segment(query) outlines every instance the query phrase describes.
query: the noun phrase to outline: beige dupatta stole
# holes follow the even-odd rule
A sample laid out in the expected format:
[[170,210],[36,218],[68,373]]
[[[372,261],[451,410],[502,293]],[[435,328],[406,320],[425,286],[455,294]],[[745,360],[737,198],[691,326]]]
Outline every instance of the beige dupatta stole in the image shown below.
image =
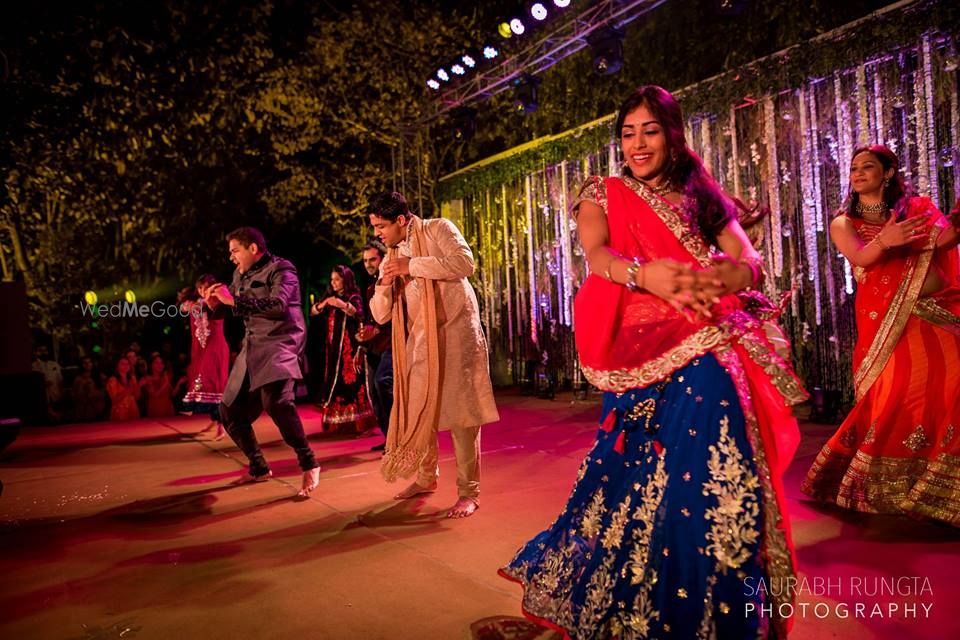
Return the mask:
[[[437,434],[439,414],[441,356],[439,345],[436,282],[425,278],[416,278],[421,295],[421,312],[424,316],[424,326],[427,349],[427,391],[420,406],[410,406],[410,385],[406,346],[409,334],[405,294],[406,278],[397,277],[393,284],[392,329],[392,346],[394,369],[394,402],[391,412],[385,452],[381,465],[381,474],[389,483],[415,474]],[[427,256],[422,219],[412,215],[407,238],[411,248],[411,257]],[[398,255],[395,247],[388,251],[388,259],[394,259]]]

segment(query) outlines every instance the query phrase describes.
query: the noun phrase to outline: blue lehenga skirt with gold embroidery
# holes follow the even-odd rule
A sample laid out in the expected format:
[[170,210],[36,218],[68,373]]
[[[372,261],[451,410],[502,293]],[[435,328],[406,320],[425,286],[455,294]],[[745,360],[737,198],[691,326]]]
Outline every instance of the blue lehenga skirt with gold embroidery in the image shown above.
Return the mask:
[[525,614],[574,638],[708,638],[731,639],[767,637],[769,617],[761,617],[763,591],[755,587],[768,579],[761,559],[763,498],[738,396],[732,380],[711,353],[691,362],[660,383],[621,394],[605,393],[597,442],[581,465],[572,494],[555,523],[525,544],[501,574],[524,585],[523,607]]

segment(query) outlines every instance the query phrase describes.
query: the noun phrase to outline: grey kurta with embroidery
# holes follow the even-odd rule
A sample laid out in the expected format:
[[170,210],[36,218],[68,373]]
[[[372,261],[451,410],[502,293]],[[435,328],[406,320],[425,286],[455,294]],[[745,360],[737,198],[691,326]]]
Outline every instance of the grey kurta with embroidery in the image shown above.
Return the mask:
[[[474,262],[471,250],[455,225],[447,219],[428,219],[422,221],[427,256],[412,257],[410,244],[406,240],[397,247],[400,256],[411,258],[404,291],[407,306],[408,332],[406,345],[410,406],[422,406],[427,390],[427,345],[424,324],[425,314],[421,313],[421,293],[416,278],[424,278],[436,282],[441,391],[439,407],[439,430],[473,427],[499,420],[490,380],[487,343],[480,321],[478,302],[473,288],[467,279],[474,271]],[[381,324],[390,321],[394,299],[392,287],[378,284],[369,305],[375,321]]]
[[249,389],[253,391],[272,381],[303,378],[300,363],[306,340],[305,322],[301,305],[300,286],[296,269],[292,263],[282,258],[268,254],[243,274],[235,271],[230,289],[235,298],[234,313],[244,319],[246,331],[241,352],[237,357],[227,382],[222,402],[227,405],[232,404],[240,390],[245,376],[250,373]]

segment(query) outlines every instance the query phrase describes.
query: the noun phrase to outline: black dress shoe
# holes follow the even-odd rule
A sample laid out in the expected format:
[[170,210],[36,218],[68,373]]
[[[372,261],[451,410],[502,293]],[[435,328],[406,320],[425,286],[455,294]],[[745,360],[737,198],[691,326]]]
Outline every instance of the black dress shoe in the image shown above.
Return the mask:
[[382,452],[385,451],[385,443],[383,443],[378,445],[371,447],[371,451],[378,451]]

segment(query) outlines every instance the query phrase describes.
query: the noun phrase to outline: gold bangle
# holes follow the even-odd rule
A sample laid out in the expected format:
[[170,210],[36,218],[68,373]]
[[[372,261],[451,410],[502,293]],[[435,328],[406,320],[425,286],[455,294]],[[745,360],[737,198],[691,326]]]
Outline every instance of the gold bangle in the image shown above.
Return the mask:
[[890,249],[890,246],[886,245],[880,238],[879,233],[878,235],[874,237],[874,240],[881,249],[881,250],[885,251]]
[[640,271],[641,267],[638,259],[634,258],[631,264],[627,268],[627,275],[628,279],[625,285],[629,290],[634,292],[639,291],[640,287],[637,285],[636,278],[636,274]]

